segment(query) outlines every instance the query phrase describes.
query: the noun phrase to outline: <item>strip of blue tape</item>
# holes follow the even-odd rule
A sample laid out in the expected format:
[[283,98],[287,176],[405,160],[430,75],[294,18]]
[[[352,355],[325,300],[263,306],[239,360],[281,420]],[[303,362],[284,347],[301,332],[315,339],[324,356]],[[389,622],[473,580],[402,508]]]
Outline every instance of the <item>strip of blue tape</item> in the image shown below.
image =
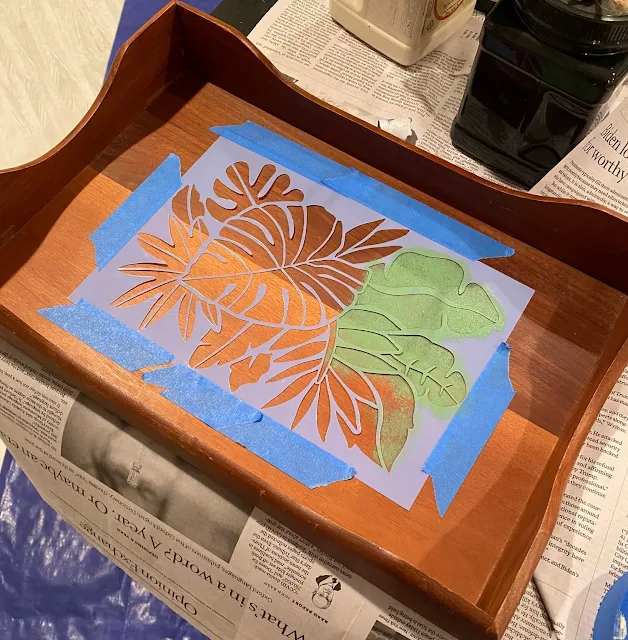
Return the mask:
[[423,466],[423,471],[432,477],[437,506],[441,517],[445,513],[515,394],[509,378],[509,365],[510,347],[505,343],[501,343],[484,370],[472,388]]
[[350,479],[355,476],[356,470],[279,423],[269,418],[209,380],[184,365],[174,366],[145,373],[142,378],[147,382],[163,388],[162,395],[210,426],[251,451],[269,463],[309,488],[321,487],[337,481]]
[[173,355],[88,302],[82,299],[75,305],[60,306],[39,310],[40,314],[129,371],[135,371],[145,367],[162,365],[172,363]]
[[514,254],[513,249],[387,186],[376,180],[327,158],[277,134],[251,122],[239,125],[212,127],[212,131],[275,162],[366,206],[371,209],[472,260],[487,258],[508,257]]
[[128,197],[90,236],[95,248],[95,258],[98,271],[102,270],[110,261],[141,228],[168,200],[182,186],[180,158],[171,153]]

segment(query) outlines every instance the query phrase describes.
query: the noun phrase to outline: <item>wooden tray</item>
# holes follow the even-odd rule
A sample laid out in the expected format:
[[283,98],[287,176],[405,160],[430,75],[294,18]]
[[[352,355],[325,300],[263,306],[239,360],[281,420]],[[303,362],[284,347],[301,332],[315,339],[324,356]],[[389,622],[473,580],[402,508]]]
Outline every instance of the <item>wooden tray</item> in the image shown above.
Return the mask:
[[[589,204],[538,198],[496,187],[318,101],[288,83],[239,33],[185,5],[173,1],[123,47],[94,106],[73,132],[46,156],[28,165],[0,173],[0,328],[3,336],[178,453],[228,485],[407,605],[464,640],[497,637],[503,633],[553,529],[565,483],[589,428],[628,358],[628,225],[617,214]],[[429,480],[409,512],[355,480],[310,491],[163,398],[152,388],[37,314],[38,309],[67,303],[68,296],[96,266],[90,234],[170,152],[180,155],[185,172],[216,138],[209,126],[241,123],[249,119],[386,183],[517,249],[514,257],[486,262],[537,290],[512,336],[511,378],[518,392],[445,517],[439,518]]]

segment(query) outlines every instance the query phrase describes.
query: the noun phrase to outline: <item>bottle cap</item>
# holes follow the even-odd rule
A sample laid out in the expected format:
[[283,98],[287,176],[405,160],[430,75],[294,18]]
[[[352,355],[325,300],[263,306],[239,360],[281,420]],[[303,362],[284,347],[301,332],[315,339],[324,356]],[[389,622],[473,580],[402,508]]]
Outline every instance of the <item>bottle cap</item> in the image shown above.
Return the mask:
[[577,53],[607,54],[628,49],[628,0],[593,0],[578,2],[571,0],[515,0],[521,17],[538,38],[555,47]]

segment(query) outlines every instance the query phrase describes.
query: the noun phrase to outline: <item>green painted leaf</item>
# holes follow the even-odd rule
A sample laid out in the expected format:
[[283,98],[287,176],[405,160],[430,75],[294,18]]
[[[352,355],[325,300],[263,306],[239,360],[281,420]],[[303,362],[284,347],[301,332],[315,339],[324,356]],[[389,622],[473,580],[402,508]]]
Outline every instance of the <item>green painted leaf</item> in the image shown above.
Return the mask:
[[362,350],[372,354],[393,354],[399,352],[399,347],[388,337],[384,334],[379,332],[361,329],[353,329],[339,328],[337,332],[337,344],[340,346],[346,346]]
[[396,324],[383,313],[367,310],[351,308],[338,319],[338,328],[350,328],[384,332],[398,331],[401,327]]
[[412,250],[399,252],[389,266],[381,263],[370,266],[370,278],[363,292],[357,296],[355,308],[383,314],[393,323],[402,325],[404,330],[435,331],[442,330],[446,333],[464,337],[485,337],[494,331],[502,330],[504,326],[503,313],[499,305],[484,287],[472,282],[464,285],[465,271],[459,263],[449,258],[423,254]]
[[399,335],[394,338],[403,351],[394,357],[406,367],[406,376],[414,388],[417,398],[422,397],[433,405],[441,407],[448,407],[460,404],[466,396],[467,390],[464,378],[459,371],[452,371],[455,360],[453,353],[443,346],[436,344],[421,336]]
[[334,357],[338,359],[344,364],[357,371],[368,373],[380,373],[384,374],[395,373],[399,370],[382,358],[359,349],[343,347],[338,346],[335,351]]

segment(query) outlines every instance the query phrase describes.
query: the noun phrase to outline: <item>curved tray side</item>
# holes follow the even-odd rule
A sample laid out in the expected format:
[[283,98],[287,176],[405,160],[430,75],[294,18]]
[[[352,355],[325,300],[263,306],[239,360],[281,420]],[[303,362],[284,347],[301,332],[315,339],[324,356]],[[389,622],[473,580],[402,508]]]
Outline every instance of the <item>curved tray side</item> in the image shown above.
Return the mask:
[[[251,43],[227,25],[216,28],[217,22],[188,5],[180,3],[182,25],[187,56],[196,71],[210,82],[366,163],[438,200],[525,242],[628,294],[628,278],[622,273],[628,253],[628,226],[623,216],[594,204],[529,195],[493,184],[429,153],[408,144],[314,97],[287,81]],[[243,73],[248,81],[242,84]]]
[[175,23],[177,7],[171,2],[122,46],[117,54],[104,84],[91,108],[71,132],[58,144],[42,157],[19,167],[0,171],[0,248],[45,204],[84,168],[131,120],[165,84],[174,66],[173,53],[179,50],[171,44],[176,34]]

